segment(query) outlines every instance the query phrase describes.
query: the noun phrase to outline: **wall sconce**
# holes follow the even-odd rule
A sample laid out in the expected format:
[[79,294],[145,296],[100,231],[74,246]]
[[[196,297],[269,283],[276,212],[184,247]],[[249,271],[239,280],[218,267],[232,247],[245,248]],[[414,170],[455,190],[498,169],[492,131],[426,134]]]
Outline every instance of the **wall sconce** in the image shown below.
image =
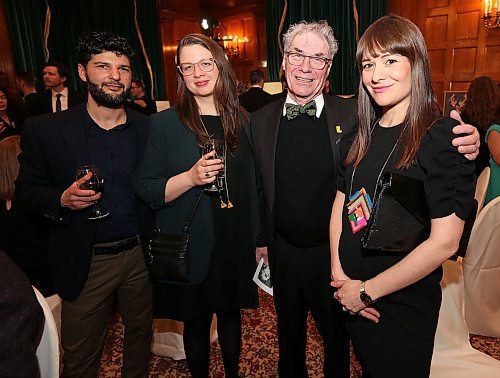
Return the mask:
[[[484,27],[491,29],[496,29],[500,28],[500,0],[484,0],[484,14],[482,18]],[[493,9],[493,2],[495,2],[495,6]],[[494,10],[495,15],[492,14]]]

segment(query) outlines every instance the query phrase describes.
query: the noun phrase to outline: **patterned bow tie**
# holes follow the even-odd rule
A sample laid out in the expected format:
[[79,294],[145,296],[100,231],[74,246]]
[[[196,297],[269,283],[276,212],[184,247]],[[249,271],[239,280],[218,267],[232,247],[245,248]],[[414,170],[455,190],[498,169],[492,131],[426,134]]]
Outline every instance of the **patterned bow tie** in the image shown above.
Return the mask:
[[285,105],[286,114],[287,120],[291,120],[296,118],[300,113],[304,113],[308,115],[309,117],[314,119],[316,116],[316,102],[313,100],[304,105],[299,105],[287,103]]

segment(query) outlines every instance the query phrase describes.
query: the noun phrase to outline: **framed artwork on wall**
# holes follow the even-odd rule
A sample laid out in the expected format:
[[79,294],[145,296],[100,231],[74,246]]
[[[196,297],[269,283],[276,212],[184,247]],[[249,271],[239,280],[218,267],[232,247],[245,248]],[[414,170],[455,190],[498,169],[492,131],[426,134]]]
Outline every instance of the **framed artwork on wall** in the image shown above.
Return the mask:
[[443,115],[449,116],[451,110],[457,110],[460,114],[467,98],[467,91],[445,91],[444,94],[443,111]]

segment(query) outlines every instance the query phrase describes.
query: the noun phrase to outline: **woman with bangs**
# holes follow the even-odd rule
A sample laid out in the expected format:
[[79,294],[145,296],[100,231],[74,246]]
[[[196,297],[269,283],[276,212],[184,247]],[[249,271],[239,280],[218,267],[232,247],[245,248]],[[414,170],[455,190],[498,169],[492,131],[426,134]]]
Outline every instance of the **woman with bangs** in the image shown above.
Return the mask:
[[[210,329],[213,315],[217,314],[217,328],[226,377],[238,377],[238,364],[241,340],[241,324],[240,309],[256,308],[258,304],[257,290],[252,280],[255,263],[255,250],[259,225],[257,211],[256,173],[245,111],[239,106],[235,76],[220,46],[206,36],[199,34],[190,34],[182,37],[177,50],[178,81],[177,106],[151,116],[151,130],[136,190],[139,197],[155,211],[161,232],[180,234],[201,192],[214,183],[218,174],[224,172],[224,186],[214,193],[205,192],[196,210],[189,232],[189,283],[166,282],[154,284],[154,317],[174,319],[184,322],[184,347],[189,369],[193,377],[208,377],[210,350]],[[225,159],[213,158],[215,150],[204,155],[201,150],[207,139],[221,139],[226,146]]]
[[[442,276],[441,264],[456,252],[464,227],[464,222],[473,207],[475,182],[473,162],[468,160],[452,146],[453,128],[458,122],[450,118],[440,117],[431,84],[430,68],[425,41],[419,29],[407,19],[390,14],[378,20],[369,27],[359,42],[356,57],[361,76],[358,103],[358,131],[344,137],[341,146],[343,166],[339,174],[330,227],[333,287],[338,288],[334,296],[349,314],[346,324],[363,369],[363,377],[428,377],[441,299],[440,281]],[[367,224],[348,216],[355,197],[367,202],[377,197],[377,184],[387,171],[422,182],[430,216],[431,234],[417,246],[399,253],[363,248],[361,240]],[[398,221],[386,219],[386,223]]]

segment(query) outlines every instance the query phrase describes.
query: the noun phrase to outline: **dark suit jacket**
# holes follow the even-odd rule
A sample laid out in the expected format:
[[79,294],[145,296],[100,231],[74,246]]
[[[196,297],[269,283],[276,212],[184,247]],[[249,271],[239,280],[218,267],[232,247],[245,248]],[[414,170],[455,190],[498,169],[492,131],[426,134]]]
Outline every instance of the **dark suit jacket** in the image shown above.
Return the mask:
[[[273,210],[275,201],[275,157],[278,132],[284,105],[286,98],[273,102],[252,114],[250,125],[252,133],[254,150],[258,168],[260,172],[265,200],[266,230],[265,241],[262,236],[259,244],[262,246],[268,244],[270,255],[271,268],[273,268],[273,244],[275,231]],[[337,144],[343,135],[356,126],[356,100],[347,99],[343,99],[333,96],[324,96],[325,105],[323,110],[326,114],[331,145],[336,169],[338,169],[340,162],[339,150]]]
[[[74,211],[61,207],[60,202],[61,195],[75,180],[75,171],[80,166],[89,163],[85,133],[85,121],[86,103],[67,110],[68,111],[28,118],[25,123],[21,141],[22,152],[19,156],[20,170],[16,183],[15,197],[28,208],[42,214],[52,222],[49,248],[53,263],[56,290],[63,299],[72,301],[78,297],[87,279],[91,260],[95,223],[87,219],[88,211]],[[142,158],[149,130],[149,118],[134,111],[127,111],[128,122],[134,131],[135,148],[130,152],[134,157],[134,172],[130,173],[136,177]],[[136,211],[141,229],[141,239],[146,241],[152,228],[150,212],[142,203],[136,200]]]
[[262,89],[258,87],[251,87],[247,92],[243,93],[239,96],[240,105],[244,108],[250,113],[251,113],[261,108],[271,102],[273,99],[272,95],[266,92]]
[[[52,101],[52,95],[51,90],[48,90],[42,94],[40,98],[39,113],[37,114],[44,114],[53,112]],[[87,100],[86,94],[81,93],[68,88],[68,109],[69,109],[78,105]]]

